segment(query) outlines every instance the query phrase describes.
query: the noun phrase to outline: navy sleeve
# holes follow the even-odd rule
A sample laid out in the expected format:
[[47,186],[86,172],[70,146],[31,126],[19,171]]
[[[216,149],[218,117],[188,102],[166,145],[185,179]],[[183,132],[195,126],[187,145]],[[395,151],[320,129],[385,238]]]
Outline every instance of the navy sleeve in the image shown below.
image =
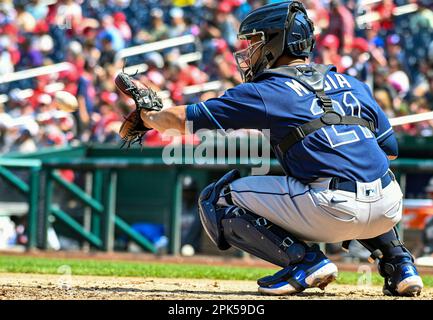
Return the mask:
[[389,137],[394,135],[394,132],[390,123],[386,115],[380,106],[379,106],[374,98],[370,89],[365,83],[364,86],[367,93],[369,100],[368,102],[372,108],[374,108],[376,118],[375,123],[376,127],[375,136],[379,145],[383,142]]
[[221,129],[221,127],[216,120],[217,119],[212,119],[212,115],[206,110],[202,102],[197,104],[193,104],[186,107],[186,118],[189,123],[193,126],[190,130],[191,132],[195,132],[200,129]]
[[211,99],[197,104],[187,105],[186,114],[187,121],[192,122],[194,132],[200,129],[221,129],[226,130],[231,129],[235,130],[240,129],[264,129],[269,127],[268,125],[266,109],[262,99],[259,93],[253,83],[245,83],[228,90],[221,97]]
[[397,157],[398,155],[398,143],[396,138],[394,134],[390,134],[392,135],[389,135],[384,139],[379,142],[379,145],[386,155],[390,156],[394,156]]

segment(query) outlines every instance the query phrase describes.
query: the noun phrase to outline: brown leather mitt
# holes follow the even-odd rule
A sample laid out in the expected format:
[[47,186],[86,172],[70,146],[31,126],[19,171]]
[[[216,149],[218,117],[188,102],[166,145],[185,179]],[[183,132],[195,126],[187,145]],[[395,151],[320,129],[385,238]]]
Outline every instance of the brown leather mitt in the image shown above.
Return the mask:
[[140,110],[146,110],[159,111],[162,109],[163,105],[161,100],[154,91],[140,83],[136,82],[132,77],[125,73],[121,72],[115,77],[115,83],[118,89],[125,94],[133,99],[137,108],[127,115],[119,130],[119,134],[123,141],[122,147],[126,144],[128,149],[132,144],[137,143],[142,144],[142,139],[145,133],[150,129],[145,127],[140,116]]

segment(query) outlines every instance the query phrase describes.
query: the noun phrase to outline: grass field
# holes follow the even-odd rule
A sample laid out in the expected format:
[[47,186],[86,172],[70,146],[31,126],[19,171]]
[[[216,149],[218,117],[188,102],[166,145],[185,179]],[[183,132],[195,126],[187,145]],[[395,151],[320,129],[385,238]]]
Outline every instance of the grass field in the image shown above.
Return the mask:
[[[108,261],[102,260],[82,259],[62,259],[14,256],[0,256],[0,273],[60,274],[62,270],[58,268],[67,265],[70,269],[72,275],[105,276],[128,277],[167,278],[213,279],[218,280],[247,280],[254,281],[261,277],[268,275],[273,272],[268,268],[251,268],[247,267],[196,265],[188,264],[169,264],[142,262]],[[361,274],[353,272],[339,272],[339,277],[335,283],[349,285],[356,285],[361,275]],[[383,279],[374,271],[371,278],[373,285],[383,285]],[[433,287],[433,276],[423,276],[424,285],[427,287]]]

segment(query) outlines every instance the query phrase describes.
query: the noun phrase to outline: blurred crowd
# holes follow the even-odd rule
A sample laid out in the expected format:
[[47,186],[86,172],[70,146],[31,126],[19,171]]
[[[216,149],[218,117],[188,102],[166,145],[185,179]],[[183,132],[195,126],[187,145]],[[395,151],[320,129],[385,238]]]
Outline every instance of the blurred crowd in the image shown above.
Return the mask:
[[[37,0],[23,1],[1,0],[0,5],[0,153],[15,151],[30,152],[44,146],[72,144],[78,141],[102,143],[119,143],[117,132],[123,115],[133,108],[132,101],[117,91],[113,79],[124,66],[133,73],[137,71],[136,78],[162,94],[166,105],[188,104],[220,95],[226,89],[241,82],[232,53],[246,46],[235,38],[240,22],[251,10],[270,2],[263,0],[175,0],[171,1],[141,0],[72,0],[50,1]],[[356,77],[368,84],[380,105],[390,117],[433,110],[433,0],[302,0],[316,26],[317,45],[312,61],[336,65],[339,71]],[[125,48],[151,43],[186,35],[194,35],[196,42],[131,56],[124,60],[119,56]],[[76,96],[79,103],[78,111],[71,113],[59,111],[53,101],[53,93],[57,90],[65,90]],[[10,73],[61,63],[68,62],[69,68],[61,71],[10,81]],[[402,126],[396,129],[404,134],[429,136],[433,134],[433,123],[427,121],[412,125]],[[158,133],[151,131],[146,136],[145,144],[152,145],[164,143]],[[191,86],[217,81],[209,90],[191,90]]]

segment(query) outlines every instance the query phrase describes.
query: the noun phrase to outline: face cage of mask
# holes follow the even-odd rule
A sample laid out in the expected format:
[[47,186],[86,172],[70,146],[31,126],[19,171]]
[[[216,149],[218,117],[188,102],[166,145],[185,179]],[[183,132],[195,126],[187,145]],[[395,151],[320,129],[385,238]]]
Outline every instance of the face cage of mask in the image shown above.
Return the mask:
[[[256,61],[253,65],[251,60],[256,51],[261,50],[266,43],[266,39],[263,31],[242,35],[238,35],[238,39],[243,40],[249,40],[252,36],[257,35],[261,35],[261,40],[253,44],[249,44],[247,48],[236,52],[234,54],[238,69],[241,75],[244,82],[249,82],[254,78],[255,74],[255,69],[260,65],[264,63],[262,56],[259,56]],[[289,12],[288,17],[288,23],[289,27],[285,29],[282,38],[285,42],[285,35],[286,31],[291,29],[296,12],[301,12],[307,15],[306,11],[301,3],[294,1],[296,2],[291,3],[288,9]],[[307,20],[313,30],[314,28],[312,21],[308,18]],[[293,6],[297,9],[292,10]],[[283,42],[283,48],[285,45]]]
[[264,32],[258,32],[254,33],[246,34],[238,37],[241,40],[250,40],[251,37],[255,35],[261,35],[261,40],[254,43],[249,44],[247,48],[236,52],[234,54],[238,69],[241,75],[244,82],[250,82],[254,76],[254,71],[253,73],[254,66],[260,63],[261,57],[259,56],[256,60],[255,64],[253,64],[252,59],[254,55],[257,51],[262,49],[266,42]]

